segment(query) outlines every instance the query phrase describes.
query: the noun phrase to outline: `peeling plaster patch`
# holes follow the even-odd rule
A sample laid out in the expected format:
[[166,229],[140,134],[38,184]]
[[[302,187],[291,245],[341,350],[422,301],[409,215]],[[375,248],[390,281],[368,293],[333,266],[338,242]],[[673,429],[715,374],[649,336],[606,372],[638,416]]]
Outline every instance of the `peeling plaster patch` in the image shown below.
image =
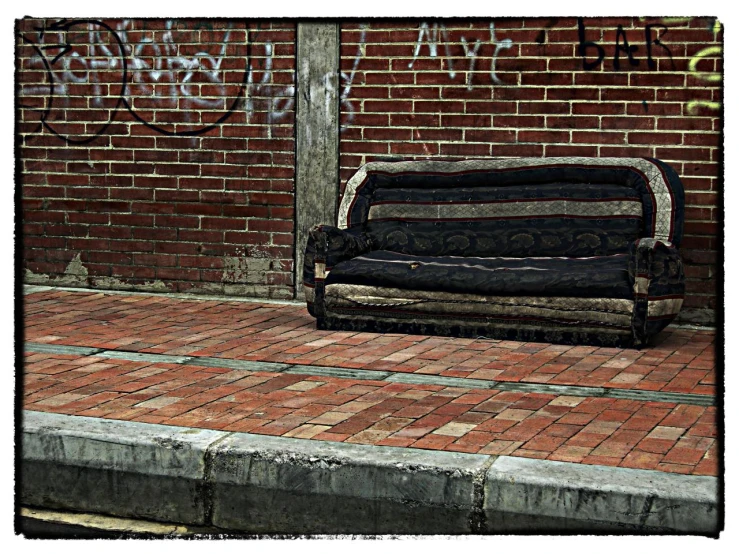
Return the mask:
[[87,278],[88,274],[88,270],[82,265],[81,260],[81,253],[77,253],[77,255],[72,259],[68,265],[65,270],[65,275],[69,275],[82,277]]
[[198,286],[193,287],[188,290],[187,294],[221,295],[224,294],[224,288],[223,284],[215,283],[199,283]]
[[87,285],[88,271],[83,265],[81,261],[81,253],[78,253],[70,262],[65,269],[64,274],[56,279],[55,282],[61,285],[73,286],[74,285]]
[[84,287],[88,285],[88,271],[81,262],[81,253],[77,253],[77,255],[72,259],[64,270],[64,274],[52,276],[45,274],[38,274],[29,269],[25,269],[24,282],[31,284],[52,284],[56,286],[80,286]]
[[27,284],[38,285],[49,285],[52,280],[49,276],[42,274],[36,274],[31,270],[26,268],[24,271],[24,277],[23,281]]
[[712,326],[716,325],[716,310],[708,308],[682,308],[675,320],[673,324],[692,324],[706,326]]
[[[261,285],[265,285],[267,281],[267,272],[272,269],[272,260],[261,256],[250,256],[236,257],[226,256],[224,259],[224,267],[222,279],[222,283]],[[267,287],[260,287],[266,290]]]
[[94,287],[102,289],[125,290],[136,290],[150,292],[172,292],[163,281],[157,280],[141,283],[127,283],[115,277],[90,277],[87,268],[81,263],[81,253],[77,253],[67,266],[62,275],[38,274],[29,269],[25,269],[24,284],[45,285],[64,287],[77,287],[81,288]]
[[172,290],[163,281],[159,280],[149,281],[142,283],[131,284],[114,277],[96,277],[92,279],[92,286],[104,289],[131,290],[135,290],[153,292],[169,292]]
[[293,300],[293,295],[289,290],[275,289],[265,285],[237,284],[224,284],[224,294],[228,296],[233,296],[250,297],[263,299],[288,300]]
[[242,284],[224,284],[224,293],[228,296],[243,296],[267,298],[269,293],[269,287],[264,285]]
[[[263,284],[259,285],[251,284],[233,284],[224,282],[219,284],[213,283],[204,283],[200,286],[195,287],[188,290],[188,294],[217,295],[226,297],[245,298],[253,298],[264,301],[269,300],[293,300],[294,298],[289,290],[284,290],[271,288]],[[302,301],[299,305],[303,305]]]

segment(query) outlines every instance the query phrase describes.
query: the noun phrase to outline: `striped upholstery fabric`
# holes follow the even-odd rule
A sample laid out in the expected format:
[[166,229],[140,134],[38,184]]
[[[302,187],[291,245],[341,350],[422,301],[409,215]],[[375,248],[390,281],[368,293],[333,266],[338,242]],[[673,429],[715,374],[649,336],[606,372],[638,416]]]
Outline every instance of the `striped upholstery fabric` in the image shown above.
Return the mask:
[[682,303],[685,279],[677,249],[682,235],[684,192],[676,173],[657,159],[536,158],[495,160],[380,162],[365,164],[347,183],[336,227],[318,226],[311,231],[305,255],[304,282],[308,306],[321,328],[480,336],[571,343],[642,346],[676,316]]
[[405,253],[423,253],[431,255],[482,256],[570,256],[606,255],[626,252],[630,243],[639,237],[643,227],[641,196],[633,188],[616,185],[602,185],[597,188],[579,183],[559,183],[536,186],[506,187],[417,188],[376,189],[364,228],[379,249]]

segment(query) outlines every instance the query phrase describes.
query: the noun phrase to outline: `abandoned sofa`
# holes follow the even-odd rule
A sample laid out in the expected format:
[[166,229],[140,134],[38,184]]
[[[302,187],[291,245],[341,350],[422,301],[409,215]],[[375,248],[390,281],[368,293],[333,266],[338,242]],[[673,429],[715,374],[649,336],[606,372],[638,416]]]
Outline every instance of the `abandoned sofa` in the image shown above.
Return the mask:
[[429,334],[628,347],[642,347],[678,314],[684,294],[684,275],[678,248],[682,236],[684,192],[675,170],[657,159],[606,158],[528,158],[451,161],[370,162],[348,180],[339,211],[337,226],[319,225],[310,230],[304,261],[304,288],[309,312],[317,319],[318,329]]

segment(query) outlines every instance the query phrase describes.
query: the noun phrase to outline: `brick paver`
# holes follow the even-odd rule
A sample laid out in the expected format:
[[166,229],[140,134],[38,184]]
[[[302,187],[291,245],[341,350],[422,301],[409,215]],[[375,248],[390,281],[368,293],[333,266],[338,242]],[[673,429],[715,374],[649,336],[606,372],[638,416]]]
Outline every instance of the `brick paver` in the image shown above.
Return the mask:
[[160,296],[110,294],[53,290],[26,295],[26,341],[107,348],[173,355],[210,356],[259,361],[400,372],[503,381],[572,385],[697,394],[715,394],[715,334],[707,330],[669,329],[660,335],[655,347],[639,350],[556,345],[485,339],[464,339],[410,335],[336,332],[315,330],[315,321],[303,306],[212,300],[185,300]]
[[[310,439],[525,457],[705,475],[718,474],[717,408],[675,403],[420,384],[199,366],[196,360],[184,364],[138,361],[72,354],[27,352],[24,359],[24,409],[115,419]],[[404,335],[318,331],[303,307],[216,300],[184,300],[161,296],[109,294],[52,290],[25,295],[25,340],[29,342],[92,347],[140,352],[353,368],[495,380],[712,394],[715,386],[714,333],[680,329],[665,333],[656,347],[633,350]]]

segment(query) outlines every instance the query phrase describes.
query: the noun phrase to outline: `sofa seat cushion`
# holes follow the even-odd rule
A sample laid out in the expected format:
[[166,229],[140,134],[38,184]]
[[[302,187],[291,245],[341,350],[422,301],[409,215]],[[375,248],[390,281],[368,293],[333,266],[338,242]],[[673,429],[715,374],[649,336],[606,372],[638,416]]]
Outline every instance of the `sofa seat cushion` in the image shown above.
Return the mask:
[[443,256],[418,256],[386,251],[373,251],[337,264],[326,277],[325,285],[347,284],[410,290],[486,295],[603,298],[633,299],[633,284],[628,276],[628,254],[581,258],[545,258],[541,257],[521,258],[496,257],[490,258]]
[[[433,331],[443,334],[458,334],[464,328],[471,327],[473,336],[486,335],[485,330],[475,326],[484,325],[510,330],[514,328],[526,328],[530,331],[549,329],[553,326],[577,327],[581,333],[614,333],[630,337],[633,306],[633,300],[612,298],[550,297],[534,296],[499,296],[431,291],[424,291],[350,284],[330,284],[325,287],[325,304],[328,316],[336,321],[364,321],[357,329],[368,322],[378,323],[379,320],[398,323],[405,322],[412,325],[396,332],[419,333],[424,334]],[[508,337],[517,340],[537,340],[532,337],[514,335]],[[366,329],[379,331],[383,328],[371,327]],[[423,327],[427,323],[434,328]]]

